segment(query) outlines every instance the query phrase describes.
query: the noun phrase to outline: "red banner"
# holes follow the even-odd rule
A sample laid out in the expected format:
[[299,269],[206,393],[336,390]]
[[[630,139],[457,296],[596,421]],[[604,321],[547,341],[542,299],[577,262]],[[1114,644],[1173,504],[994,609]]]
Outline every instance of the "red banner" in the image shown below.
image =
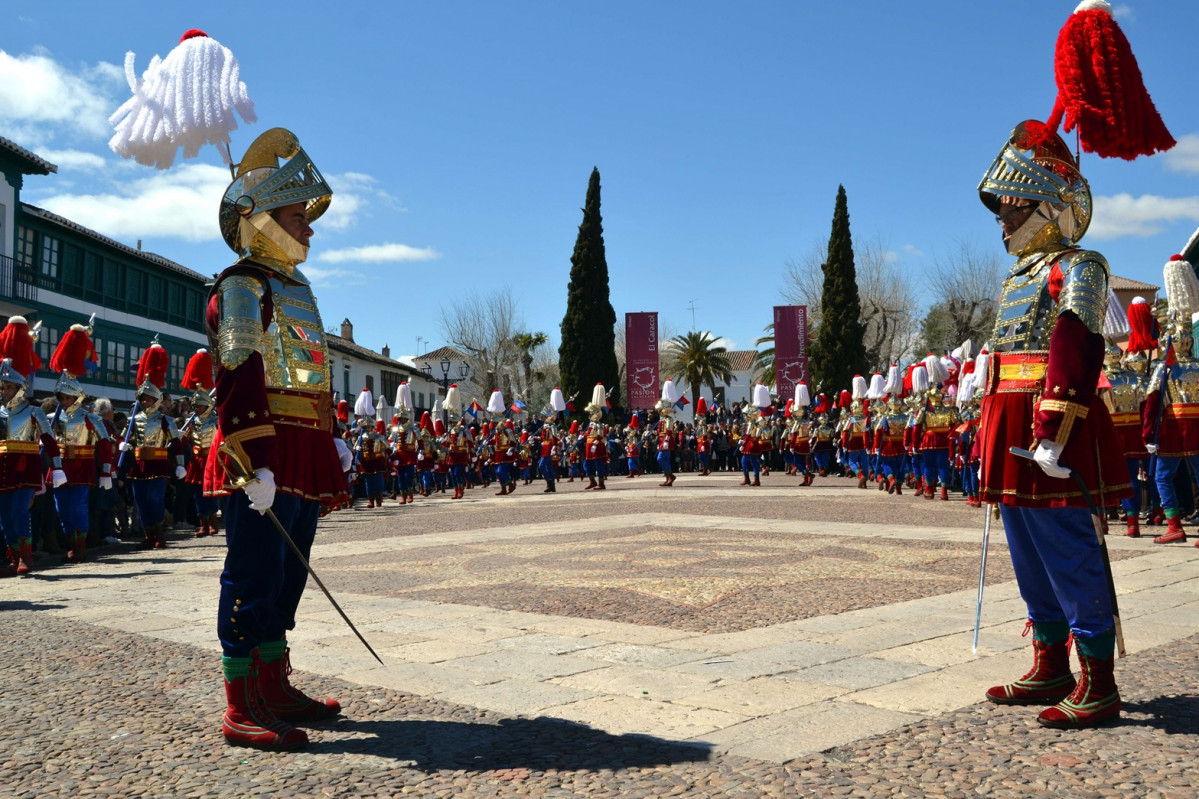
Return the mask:
[[660,396],[659,383],[658,312],[626,312],[626,403],[629,410],[645,410],[653,408]]
[[807,306],[774,306],[774,327],[776,390],[780,403],[785,404],[787,400],[793,398],[796,384],[809,381],[807,351],[808,341]]

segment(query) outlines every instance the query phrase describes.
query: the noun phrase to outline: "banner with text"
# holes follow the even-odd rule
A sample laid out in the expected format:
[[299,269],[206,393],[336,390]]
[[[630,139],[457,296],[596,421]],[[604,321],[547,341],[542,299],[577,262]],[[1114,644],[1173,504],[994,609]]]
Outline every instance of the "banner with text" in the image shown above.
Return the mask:
[[807,306],[774,306],[774,317],[776,389],[781,406],[794,397],[796,384],[809,381],[807,352],[808,340],[807,317]]
[[626,312],[626,405],[631,410],[652,409],[660,397],[659,384],[658,312]]

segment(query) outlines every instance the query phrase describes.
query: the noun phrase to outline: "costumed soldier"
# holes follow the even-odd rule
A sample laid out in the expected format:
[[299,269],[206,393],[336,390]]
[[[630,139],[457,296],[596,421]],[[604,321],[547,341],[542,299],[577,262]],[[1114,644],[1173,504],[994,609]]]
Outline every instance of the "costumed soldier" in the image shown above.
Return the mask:
[[1189,263],[1176,254],[1165,267],[1164,274],[1169,314],[1165,359],[1156,365],[1146,388],[1142,424],[1142,435],[1146,451],[1154,456],[1152,474],[1168,526],[1164,534],[1154,538],[1154,543],[1186,542],[1186,536],[1182,526],[1182,504],[1176,489],[1175,478],[1182,462],[1187,460],[1193,473],[1199,474],[1199,365],[1194,352],[1192,315],[1199,313],[1199,281]]
[[185,389],[193,391],[191,401],[194,411],[181,430],[190,446],[192,458],[188,461],[185,480],[191,488],[200,527],[195,534],[197,538],[219,533],[218,517],[219,497],[205,494],[203,490],[204,472],[218,425],[212,393],[214,389],[212,358],[208,350],[201,348],[194,354],[187,365],[181,385]]
[[678,393],[673,381],[668,379],[663,384],[661,397],[656,406],[659,416],[655,432],[656,461],[664,476],[664,480],[659,486],[668,487],[673,485],[676,479],[673,468],[673,453],[675,445],[675,438],[671,422],[671,415],[678,399]]
[[453,499],[463,499],[467,481],[467,470],[475,448],[473,435],[467,425],[457,384],[450,384],[442,407],[452,416],[452,428],[449,434],[448,456],[451,482],[454,489]]
[[801,486],[811,485],[813,475],[810,459],[810,432],[812,424],[809,414],[811,402],[809,389],[804,381],[795,386],[795,392],[791,405],[791,423],[789,427],[789,445],[797,472],[802,474]]
[[[1095,394],[1104,354],[1103,324],[1109,293],[1107,263],[1101,254],[1076,247],[1091,222],[1091,190],[1057,129],[1063,115],[1076,130],[1081,149],[1129,159],[1174,145],[1139,79],[1139,71],[1107,3],[1089,0],[1077,9],[1059,35],[1056,62],[1060,93],[1049,124],[1028,120],[1017,125],[979,185],[980,198],[1000,223],[1007,251],[1018,258],[1001,291],[980,429],[981,501],[999,504],[1015,573],[1034,633],[1034,666],[1022,679],[988,690],[988,699],[1001,703],[1058,703],[1040,713],[1039,722],[1050,727],[1086,727],[1117,719],[1122,705],[1114,676],[1115,621],[1109,587],[1110,573],[1088,504],[1107,508],[1130,494],[1122,448],[1104,402]],[[1076,644],[1081,669],[1077,682],[1070,671],[1067,638]],[[1093,72],[1093,63],[1131,64],[1117,76]],[[1034,450],[1035,466],[1008,453],[1012,445]],[[1113,48],[1092,61],[1097,41]],[[1086,74],[1087,86],[1070,84],[1073,77]],[[1071,471],[1091,495],[1088,500],[1072,478]]]
[[[836,430],[829,418],[831,407],[829,399],[823,393],[818,396],[813,412],[815,416],[815,423],[810,429],[809,448],[812,465],[818,475],[824,477],[828,475],[831,467],[833,454],[836,448]],[[813,480],[809,479],[808,484],[812,484]]]
[[559,438],[556,423],[560,413],[566,411],[566,401],[559,387],[555,387],[551,392],[548,412],[545,414],[544,423],[539,435],[540,440],[538,468],[539,472],[546,483],[545,493],[556,493],[557,467],[557,460],[559,456]]
[[225,468],[246,470],[253,479],[233,486],[226,507],[227,554],[222,575],[217,631],[222,645],[227,704],[222,729],[228,742],[263,749],[294,749],[307,744],[307,733],[291,725],[328,718],[341,712],[336,700],[310,698],[289,683],[290,661],[286,632],[295,627],[295,613],[309,576],[265,514],[270,509],[306,558],[310,555],[321,507],[348,501],[345,471],[353,457],[333,429],[333,402],[324,329],[310,285],[298,267],[307,257],[311,226],[328,208],[332,192],[292,132],[276,127],[260,135],[248,149],[220,203],[220,227],[225,240],[238,257],[237,263],[220,274],[211,292],[206,316],[210,345],[217,360],[216,391],[219,428],[207,465],[205,485],[207,492],[226,483]]
[[887,493],[902,496],[905,456],[904,435],[908,422],[908,415],[902,405],[904,389],[898,364],[891,364],[883,390],[886,398],[881,409],[876,413],[873,428],[874,441],[879,461],[879,471]]
[[640,473],[641,469],[640,465],[642,433],[640,419],[638,415],[634,412],[626,429],[625,452],[627,464],[627,478],[634,478]]
[[494,452],[492,460],[495,465],[496,480],[500,487],[499,491],[495,492],[496,497],[510,494],[515,490],[516,478],[514,468],[516,460],[518,439],[515,435],[510,421],[502,418],[508,410],[501,389],[494,389],[488,401],[487,410],[494,418]]
[[1142,502],[1142,483],[1140,477],[1149,454],[1143,435],[1143,410],[1147,380],[1147,364],[1144,354],[1156,350],[1158,343],[1154,330],[1157,326],[1147,303],[1143,297],[1135,297],[1128,307],[1129,336],[1126,355],[1117,345],[1108,346],[1104,372],[1109,389],[1102,393],[1111,415],[1123,448],[1127,472],[1133,495],[1120,502],[1126,515],[1126,536],[1140,537],[1139,518]]
[[698,462],[698,470],[699,476],[706,476],[711,474],[710,466],[712,445],[711,434],[707,422],[708,409],[706,399],[701,396],[696,401],[694,412],[695,427],[694,432]]
[[364,422],[364,431],[359,444],[360,451],[359,458],[369,508],[382,507],[386,476],[390,459],[390,449],[387,439],[385,422],[381,419],[375,420],[373,430],[367,418]]
[[940,498],[947,501],[952,461],[952,432],[959,419],[951,397],[945,394],[943,386],[950,375],[938,356],[930,354],[924,359],[925,369],[930,385],[925,394],[925,403],[913,421],[914,433],[922,459],[924,482],[924,498],[932,500],[936,495],[936,487],[940,485]]
[[865,489],[868,481],[867,444],[868,420],[864,404],[867,400],[868,384],[863,375],[854,375],[851,382],[850,406],[841,426],[841,444],[846,472],[846,476],[858,478],[858,488]]
[[120,445],[120,461],[129,462],[128,476],[132,483],[133,495],[142,524],[144,537],[142,549],[166,547],[165,531],[166,490],[169,477],[183,479],[186,474],[180,433],[173,419],[163,410],[165,381],[169,362],[168,352],[155,340],[139,360],[136,381],[137,410],[130,418],[124,439]]
[[584,409],[590,421],[586,432],[581,436],[585,473],[589,480],[589,484],[584,490],[596,489],[601,490],[605,489],[606,465],[608,457],[607,443],[602,419],[606,409],[607,395],[604,386],[598,382],[593,389],[591,400]]
[[89,337],[90,326],[75,324],[63,335],[50,361],[50,369],[61,374],[55,388],[58,406],[51,424],[62,457],[62,468],[67,477],[66,483],[55,487],[54,500],[59,519],[70,546],[67,557],[68,562],[82,562],[85,558],[89,528],[88,494],[93,487],[112,488],[113,442],[102,419],[83,408],[86,392],[77,380],[87,371],[87,362],[96,363],[96,353]]
[[0,466],[0,525],[7,545],[5,561],[0,566],[0,576],[24,575],[32,570],[33,552],[30,522],[30,508],[34,494],[43,484],[42,463],[43,453],[52,463],[51,482],[55,489],[65,484],[68,478],[62,467],[59,448],[51,431],[50,423],[40,408],[26,401],[26,386],[42,363],[34,350],[35,339],[24,316],[12,316],[0,334]]
[[395,466],[400,504],[412,504],[416,487],[416,471],[419,446],[419,430],[412,423],[412,404],[411,389],[407,382],[403,382],[397,389],[396,404],[396,417],[391,431],[391,444]]
[[584,476],[581,460],[582,439],[578,420],[572,420],[568,433],[564,440],[564,446],[567,452],[568,466],[568,483],[573,482],[577,476],[581,480]]

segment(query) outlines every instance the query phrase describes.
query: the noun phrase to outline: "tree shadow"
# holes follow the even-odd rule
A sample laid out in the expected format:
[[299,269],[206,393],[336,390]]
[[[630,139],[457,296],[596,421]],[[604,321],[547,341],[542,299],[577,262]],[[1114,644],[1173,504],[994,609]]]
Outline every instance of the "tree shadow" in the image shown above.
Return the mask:
[[364,721],[342,718],[324,728],[359,736],[314,742],[307,751],[317,754],[363,754],[403,761],[404,766],[430,772],[446,770],[488,771],[521,768],[533,770],[587,771],[660,766],[709,760],[711,745],[703,743],[672,742],[646,735],[615,735],[581,724],[554,718],[541,717],[528,719],[505,719],[493,724],[417,719]]
[[1143,701],[1123,701],[1122,706],[1124,713],[1147,714],[1150,718],[1138,719],[1124,718],[1121,724],[1154,727],[1171,734],[1199,734],[1199,696],[1183,694],[1157,697]]
[[27,611],[50,610],[59,610],[67,607],[67,605],[32,602],[25,600],[14,600],[12,601],[0,601],[0,612],[7,611]]

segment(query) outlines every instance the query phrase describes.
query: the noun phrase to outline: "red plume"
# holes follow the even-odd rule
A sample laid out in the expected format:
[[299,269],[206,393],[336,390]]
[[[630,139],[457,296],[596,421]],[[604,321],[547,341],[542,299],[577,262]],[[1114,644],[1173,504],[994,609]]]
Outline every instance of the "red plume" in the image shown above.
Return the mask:
[[162,389],[165,385],[166,376],[169,365],[169,356],[166,350],[160,345],[153,343],[143,354],[139,362],[136,377],[136,385],[140,386],[147,377],[157,388]]
[[1142,297],[1137,297],[1129,304],[1127,315],[1130,331],[1127,351],[1133,353],[1154,350],[1158,345],[1155,328],[1156,324],[1152,312],[1147,302]]
[[440,417],[433,424],[433,431],[435,435],[440,436],[444,435],[446,431],[445,425],[444,421]]
[[375,431],[378,434],[384,434],[386,429],[385,424],[383,420],[376,420]]
[[429,412],[425,411],[422,415],[419,426],[422,431],[426,431],[433,434],[433,427],[431,417]]
[[635,413],[631,418],[628,427],[634,430],[640,429],[641,425],[640,419]]
[[696,402],[694,412],[696,416],[706,414],[708,410],[706,400],[704,397],[699,397]]
[[73,325],[63,336],[50,359],[50,370],[56,373],[67,372],[76,377],[83,376],[86,372],[86,361],[98,361],[93,344],[87,334],[86,329],[81,325]]
[[207,349],[202,348],[197,351],[188,362],[181,385],[184,389],[191,390],[201,389],[210,392],[214,387],[213,372],[213,366],[211,356]]
[[573,420],[571,424],[569,431],[570,434],[579,434],[579,424],[577,420]]
[[1053,112],[1047,122],[1043,134],[1047,141],[1063,121],[1066,133],[1078,127],[1081,149],[1105,157],[1120,157],[1128,160],[1172,148],[1176,143],[1164,124],[1145,87],[1139,67],[1125,36],[1111,15],[1110,4],[1101,0],[1083,0],[1059,32],[1055,54],[1055,74],[1058,92]]
[[14,370],[23,375],[28,376],[42,367],[42,361],[34,349],[33,342],[27,320],[20,316],[14,316],[9,319],[8,323],[0,333],[0,358],[7,358],[12,360]]
[[350,408],[348,401],[342,400],[338,402],[336,413],[338,420],[342,422],[343,424],[348,423]]

